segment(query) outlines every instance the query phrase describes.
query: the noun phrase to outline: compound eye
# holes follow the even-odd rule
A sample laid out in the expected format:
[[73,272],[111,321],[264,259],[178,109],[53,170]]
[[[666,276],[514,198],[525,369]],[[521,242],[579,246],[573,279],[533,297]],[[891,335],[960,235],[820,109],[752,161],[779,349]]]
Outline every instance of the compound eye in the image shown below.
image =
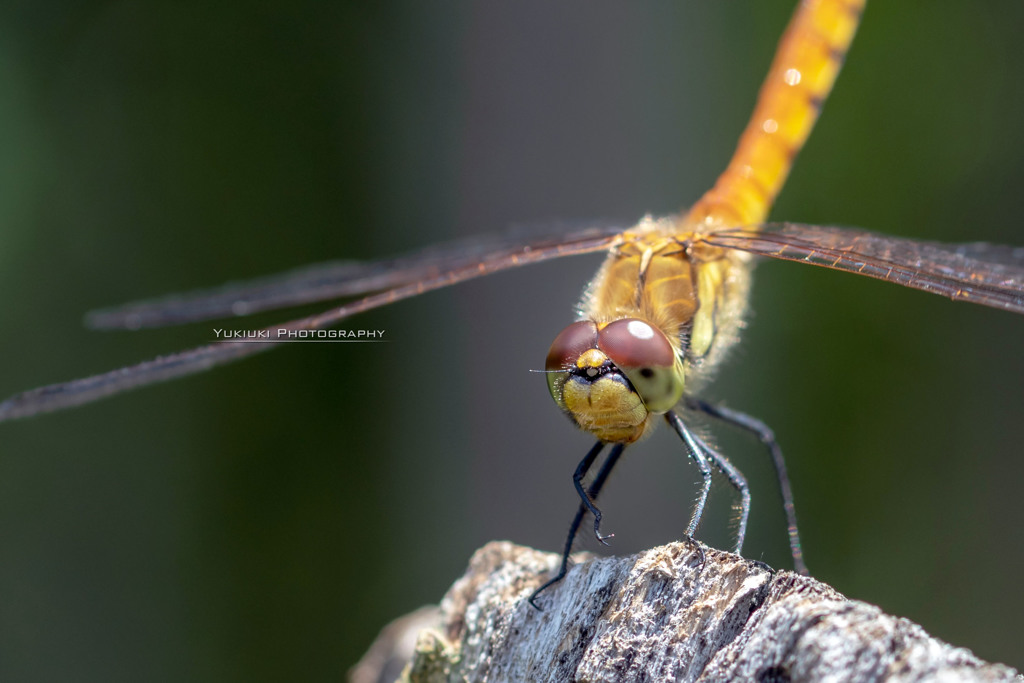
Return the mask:
[[673,367],[676,356],[674,350],[668,340],[662,332],[648,323],[637,319],[623,319],[612,322],[599,331],[599,347],[621,369],[638,369],[648,367]]
[[623,319],[610,323],[599,331],[599,347],[626,376],[640,396],[648,410],[655,413],[661,413],[671,409],[681,398],[684,386],[683,366],[664,333],[650,324],[638,319]]
[[552,344],[548,353],[545,366],[545,370],[564,370],[574,365],[578,357],[586,351],[597,346],[598,338],[597,325],[591,321],[581,321],[572,324],[565,328],[556,338]]

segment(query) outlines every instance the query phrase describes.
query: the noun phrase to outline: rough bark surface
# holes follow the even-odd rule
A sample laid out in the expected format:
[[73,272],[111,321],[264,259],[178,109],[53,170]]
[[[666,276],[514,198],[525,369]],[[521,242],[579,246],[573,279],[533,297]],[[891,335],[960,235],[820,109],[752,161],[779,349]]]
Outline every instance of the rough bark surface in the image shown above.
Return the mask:
[[[793,681],[1024,681],[1012,668],[979,660],[970,651],[937,641],[912,622],[885,614],[877,607],[848,599],[823,583],[788,572],[772,572],[765,565],[692,543],[674,543],[633,556],[592,559],[573,566],[566,579],[540,596],[541,612],[526,601],[557,565],[559,556],[496,541],[475,552],[466,574],[453,585],[434,614],[420,612],[418,619],[388,627],[370,655],[351,673],[352,682],[393,681],[396,661],[408,662],[401,680],[411,683],[535,681],[650,681],[754,681],[770,683]],[[390,669],[376,668],[368,658],[386,661],[390,657]],[[405,641],[404,653],[388,644]],[[416,644],[410,660],[409,642]]]

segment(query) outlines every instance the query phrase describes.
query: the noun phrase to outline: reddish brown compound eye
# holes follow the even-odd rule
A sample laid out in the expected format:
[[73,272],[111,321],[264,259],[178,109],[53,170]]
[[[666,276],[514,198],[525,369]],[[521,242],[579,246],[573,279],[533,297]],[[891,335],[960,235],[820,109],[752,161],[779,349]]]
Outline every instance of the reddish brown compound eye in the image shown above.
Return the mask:
[[586,351],[597,346],[598,338],[598,331],[595,323],[591,321],[580,321],[570,325],[561,331],[552,344],[548,353],[545,366],[545,370],[562,370],[573,365],[579,356]]
[[684,389],[684,368],[667,337],[661,330],[644,321],[637,319],[623,319],[612,322],[600,330],[598,347],[625,375],[643,402],[646,409],[652,413],[662,413],[672,408],[681,399]]
[[639,319],[622,319],[610,323],[599,331],[599,348],[619,367],[623,369],[630,368],[635,369],[656,367],[672,367],[675,361],[675,353],[665,334],[650,324]]

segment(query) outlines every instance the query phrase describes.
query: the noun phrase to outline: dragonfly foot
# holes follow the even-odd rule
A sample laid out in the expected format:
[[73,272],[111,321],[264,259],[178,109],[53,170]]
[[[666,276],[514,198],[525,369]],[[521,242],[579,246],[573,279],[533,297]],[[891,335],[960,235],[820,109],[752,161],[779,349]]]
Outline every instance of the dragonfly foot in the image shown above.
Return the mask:
[[706,563],[706,554],[702,544],[694,539],[689,535],[684,534],[683,541],[692,546],[696,550],[699,555],[698,570],[698,574],[702,572]]

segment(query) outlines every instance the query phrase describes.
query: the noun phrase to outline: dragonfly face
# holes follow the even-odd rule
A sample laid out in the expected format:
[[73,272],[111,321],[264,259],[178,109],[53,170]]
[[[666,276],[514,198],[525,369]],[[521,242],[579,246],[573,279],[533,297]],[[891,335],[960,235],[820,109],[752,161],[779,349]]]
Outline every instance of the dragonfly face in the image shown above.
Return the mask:
[[680,356],[665,334],[644,320],[625,318],[609,323],[582,321],[570,325],[557,336],[547,356],[545,367],[550,392],[557,405],[571,417],[576,424],[602,441],[612,443],[632,443],[646,434],[653,425],[651,417],[665,413],[678,403],[684,391],[684,369]]

